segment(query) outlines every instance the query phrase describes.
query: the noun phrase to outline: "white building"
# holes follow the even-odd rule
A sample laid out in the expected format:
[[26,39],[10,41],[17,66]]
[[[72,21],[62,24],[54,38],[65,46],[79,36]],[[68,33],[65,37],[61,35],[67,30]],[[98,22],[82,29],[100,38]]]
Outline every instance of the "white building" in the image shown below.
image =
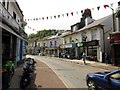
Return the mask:
[[3,54],[2,52],[3,59],[2,59],[3,61],[7,59],[3,58],[7,56],[8,58],[12,57],[14,61],[16,66],[21,63],[22,63],[22,60],[25,53],[25,48],[26,50],[25,46],[27,41],[26,38],[27,40],[27,35],[24,31],[24,27],[27,23],[23,21],[24,16],[23,13],[20,8],[18,4],[15,0],[12,2],[9,0],[2,0],[0,3],[0,28],[2,32],[2,48]]

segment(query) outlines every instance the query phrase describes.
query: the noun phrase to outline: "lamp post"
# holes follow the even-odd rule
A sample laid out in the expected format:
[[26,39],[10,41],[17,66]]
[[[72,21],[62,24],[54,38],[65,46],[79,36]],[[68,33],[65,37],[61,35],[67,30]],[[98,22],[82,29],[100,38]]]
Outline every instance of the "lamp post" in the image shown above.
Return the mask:
[[115,22],[114,13],[114,9],[107,5],[105,6],[108,7],[112,10],[112,15],[113,19],[112,17],[113,21],[113,32],[115,32]]

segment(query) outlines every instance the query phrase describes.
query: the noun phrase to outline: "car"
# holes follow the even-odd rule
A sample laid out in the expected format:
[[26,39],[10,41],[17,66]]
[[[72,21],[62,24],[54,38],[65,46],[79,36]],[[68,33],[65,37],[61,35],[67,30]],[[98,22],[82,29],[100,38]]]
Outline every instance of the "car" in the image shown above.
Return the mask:
[[86,83],[88,87],[88,90],[120,90],[120,69],[116,69],[118,70],[106,71],[108,72],[102,72],[90,73],[86,75]]

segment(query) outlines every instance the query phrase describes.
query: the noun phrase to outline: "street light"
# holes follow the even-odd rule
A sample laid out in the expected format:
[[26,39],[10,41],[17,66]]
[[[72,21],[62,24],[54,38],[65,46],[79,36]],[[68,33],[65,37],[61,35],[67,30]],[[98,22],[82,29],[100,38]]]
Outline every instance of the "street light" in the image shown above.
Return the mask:
[[112,8],[108,5],[105,6],[108,7],[112,10],[113,22],[113,32],[115,32],[115,24],[114,13],[114,9]]

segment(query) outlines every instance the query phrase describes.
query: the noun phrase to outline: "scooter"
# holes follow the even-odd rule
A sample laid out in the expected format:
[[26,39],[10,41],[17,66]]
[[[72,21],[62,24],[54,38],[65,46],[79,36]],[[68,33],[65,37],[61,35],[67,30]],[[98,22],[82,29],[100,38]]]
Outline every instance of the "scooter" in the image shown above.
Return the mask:
[[24,89],[27,88],[28,84],[29,85],[31,81],[31,75],[34,70],[34,69],[36,62],[37,61],[33,61],[35,60],[31,58],[27,58],[25,63],[24,64],[23,70],[23,74],[20,81],[20,88]]
[[24,89],[30,84],[31,80],[31,74],[32,72],[30,68],[30,65],[28,65],[28,67],[23,69],[24,71],[23,70],[23,75],[21,77],[20,84],[20,88]]

